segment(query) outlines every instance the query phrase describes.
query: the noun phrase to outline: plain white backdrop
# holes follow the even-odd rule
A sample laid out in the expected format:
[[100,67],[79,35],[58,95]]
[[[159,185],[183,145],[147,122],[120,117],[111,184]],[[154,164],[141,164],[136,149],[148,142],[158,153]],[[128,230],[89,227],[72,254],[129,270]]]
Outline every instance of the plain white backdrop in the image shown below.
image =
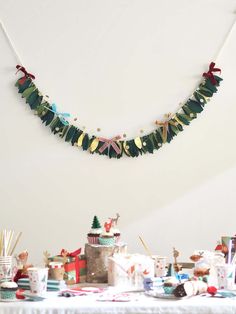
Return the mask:
[[221,235],[236,233],[235,194],[236,164],[235,131],[236,105],[235,73],[236,67],[236,27],[227,41],[219,57],[215,59],[235,19],[236,2],[232,0],[166,1],[119,0],[115,1],[28,1],[0,0],[0,16],[28,70],[36,75],[36,83],[42,92],[50,96],[50,100],[58,105],[60,111],[69,112],[78,118],[78,125],[97,135],[109,137],[125,133],[130,137],[139,135],[142,128],[146,133],[153,129],[155,120],[162,118],[164,114],[175,110],[194,90],[212,60],[222,69],[223,82],[217,95],[213,97],[204,112],[171,143],[154,154],[132,159],[111,160],[76,149],[51,134],[32,113],[18,94],[14,85],[16,60],[2,33],[0,33],[0,162],[0,226],[24,231],[18,250],[28,248],[32,262],[38,263],[42,262],[42,252],[47,249],[54,255],[63,248],[73,250],[84,245],[94,214],[102,221],[118,212],[121,216],[119,226],[130,252],[144,252],[137,235],[143,237],[154,254],[171,256],[173,245],[181,251],[181,259],[186,261],[194,249],[214,249],[216,242]]

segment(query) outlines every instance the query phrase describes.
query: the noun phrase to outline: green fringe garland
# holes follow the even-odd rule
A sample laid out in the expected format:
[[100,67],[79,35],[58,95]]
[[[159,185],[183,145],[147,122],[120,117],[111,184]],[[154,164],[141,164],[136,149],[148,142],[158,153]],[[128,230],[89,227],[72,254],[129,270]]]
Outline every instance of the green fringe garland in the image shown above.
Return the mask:
[[213,75],[217,83],[214,86],[209,78],[205,78],[199,86],[194,92],[192,97],[186,101],[178,112],[168,121],[167,132],[167,136],[165,139],[163,126],[158,127],[151,133],[138,138],[130,139],[126,141],[114,141],[121,151],[118,155],[112,145],[108,147],[101,153],[100,148],[105,144],[93,135],[91,136],[73,125],[63,123],[58,115],[51,111],[52,109],[51,105],[47,102],[43,102],[43,97],[35,85],[30,77],[29,77],[21,83],[22,76],[15,84],[18,89],[18,91],[32,110],[34,110],[41,120],[43,124],[50,127],[52,133],[58,135],[73,146],[81,147],[83,151],[88,151],[92,154],[96,153],[101,155],[105,155],[111,158],[116,158],[118,159],[124,156],[133,157],[137,157],[143,154],[152,153],[162,147],[165,142],[170,143],[177,134],[183,130],[183,126],[189,125],[191,121],[197,118],[197,115],[203,111],[205,105],[217,91],[222,79],[216,75]]

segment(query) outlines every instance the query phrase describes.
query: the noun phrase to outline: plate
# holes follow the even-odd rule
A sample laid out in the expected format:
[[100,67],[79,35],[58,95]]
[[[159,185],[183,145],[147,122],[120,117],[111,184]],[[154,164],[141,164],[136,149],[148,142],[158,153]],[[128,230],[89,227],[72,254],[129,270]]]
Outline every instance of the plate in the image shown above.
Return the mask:
[[19,302],[23,300],[18,299],[14,298],[16,299],[0,299],[0,302]]
[[172,294],[168,294],[162,293],[152,290],[148,291],[145,291],[145,294],[149,296],[151,296],[157,298],[167,299],[178,300],[183,299],[183,297],[177,297]]
[[32,292],[27,292],[25,291],[22,295],[26,297],[25,301],[41,301],[45,299],[45,298],[44,296],[40,296],[30,293]]

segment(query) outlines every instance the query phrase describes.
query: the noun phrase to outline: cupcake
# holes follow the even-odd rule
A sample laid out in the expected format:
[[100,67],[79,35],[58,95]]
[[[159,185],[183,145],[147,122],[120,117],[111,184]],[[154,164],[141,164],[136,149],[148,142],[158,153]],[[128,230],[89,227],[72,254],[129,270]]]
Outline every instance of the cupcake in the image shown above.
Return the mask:
[[90,231],[87,235],[88,243],[93,244],[99,244],[99,239],[98,241],[100,234],[101,236],[102,230],[102,229],[99,221],[97,217],[98,216],[94,216],[92,226]]
[[111,230],[109,231],[113,232],[115,240],[115,243],[118,243],[120,240],[120,231],[117,227],[118,222],[120,215],[117,213],[115,218],[111,218],[112,222]]
[[18,285],[14,282],[2,282],[0,286],[0,298],[3,300],[15,300],[16,298],[16,292],[18,288]]
[[101,234],[101,236],[99,238],[99,244],[103,245],[107,245],[111,246],[115,244],[115,239],[114,234],[111,230],[112,222],[112,220],[109,221],[104,224],[105,231]]
[[115,241],[115,243],[118,243],[120,239],[120,232],[118,228],[111,228],[111,232],[113,233]]
[[178,280],[174,277],[171,277],[167,278],[164,282],[163,287],[165,294],[172,294],[176,287],[178,283]]

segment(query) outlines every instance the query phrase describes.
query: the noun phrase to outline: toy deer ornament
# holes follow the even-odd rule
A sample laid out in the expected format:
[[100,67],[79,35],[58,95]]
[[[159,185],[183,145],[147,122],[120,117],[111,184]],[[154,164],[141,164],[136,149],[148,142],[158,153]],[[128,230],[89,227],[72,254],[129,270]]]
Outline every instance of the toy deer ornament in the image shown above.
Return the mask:
[[112,224],[112,226],[113,228],[117,226],[118,222],[118,221],[120,217],[119,213],[116,213],[116,217],[114,218],[108,218],[111,220]]
[[182,270],[182,265],[178,264],[177,260],[177,256],[178,258],[180,254],[179,251],[177,251],[174,247],[173,249],[174,265],[174,269],[176,273],[177,273]]

